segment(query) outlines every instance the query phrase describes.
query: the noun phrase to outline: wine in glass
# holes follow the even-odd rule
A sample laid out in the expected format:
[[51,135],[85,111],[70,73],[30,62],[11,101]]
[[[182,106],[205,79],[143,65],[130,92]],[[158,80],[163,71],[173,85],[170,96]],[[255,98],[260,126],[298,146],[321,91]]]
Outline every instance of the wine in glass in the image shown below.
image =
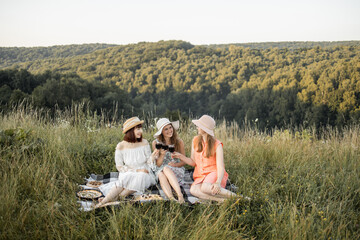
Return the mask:
[[173,145],[169,145],[169,150],[171,153],[175,152],[175,146]]
[[157,141],[155,145],[156,150],[157,149],[161,149],[163,145],[162,143]]

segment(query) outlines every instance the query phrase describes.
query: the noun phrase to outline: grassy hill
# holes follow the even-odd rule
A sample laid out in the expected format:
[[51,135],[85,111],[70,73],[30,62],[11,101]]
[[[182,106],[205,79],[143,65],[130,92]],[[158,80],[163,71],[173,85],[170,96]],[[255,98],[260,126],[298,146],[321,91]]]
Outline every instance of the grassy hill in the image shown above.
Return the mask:
[[[76,201],[75,193],[79,186],[90,173],[102,174],[115,170],[114,153],[115,146],[122,138],[121,128],[123,120],[112,123],[112,127],[87,110],[75,106],[67,111],[57,111],[55,119],[50,118],[47,111],[20,107],[0,116],[0,203],[0,239],[197,239],[360,239],[360,183],[359,172],[360,166],[359,127],[346,128],[340,136],[337,130],[330,129],[319,138],[315,137],[314,132],[310,129],[304,129],[297,132],[291,132],[285,129],[273,131],[272,136],[253,128],[240,128],[234,123],[228,125],[219,121],[214,135],[224,143],[225,166],[231,181],[239,187],[238,192],[252,198],[250,202],[239,199],[230,200],[221,205],[207,204],[188,206],[175,203],[161,202],[140,205],[132,204],[124,204],[118,207],[88,212],[81,212]],[[192,136],[196,133],[191,122],[181,121],[179,136],[184,140],[186,153],[189,157]],[[145,126],[144,137],[152,142],[154,119],[150,118]]]

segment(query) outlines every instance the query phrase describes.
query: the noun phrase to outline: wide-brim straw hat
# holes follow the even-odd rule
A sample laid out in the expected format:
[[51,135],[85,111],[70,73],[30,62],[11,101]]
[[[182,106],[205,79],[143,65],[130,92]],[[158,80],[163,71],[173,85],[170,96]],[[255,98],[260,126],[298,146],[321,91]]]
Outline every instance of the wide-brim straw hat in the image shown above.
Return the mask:
[[215,124],[216,124],[214,119],[211,117],[207,115],[203,115],[200,119],[196,120],[192,120],[192,121],[196,126],[200,128],[208,134],[214,137],[214,132]]
[[125,123],[123,125],[123,133],[125,133],[132,128],[136,126],[144,123],[144,121],[139,119],[138,117],[133,117],[125,121]]
[[161,135],[163,129],[166,125],[171,124],[175,130],[178,130],[179,128],[179,121],[170,122],[169,119],[165,118],[162,118],[158,120],[156,124],[158,130],[154,135],[155,138],[159,136],[160,135]]

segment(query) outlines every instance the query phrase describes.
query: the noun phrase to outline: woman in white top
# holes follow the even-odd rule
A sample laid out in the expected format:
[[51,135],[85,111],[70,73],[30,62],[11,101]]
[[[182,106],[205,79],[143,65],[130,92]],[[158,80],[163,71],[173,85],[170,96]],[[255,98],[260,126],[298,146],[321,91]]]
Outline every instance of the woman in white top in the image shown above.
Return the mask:
[[126,121],[123,126],[123,133],[125,133],[124,140],[117,145],[115,152],[115,157],[116,167],[119,172],[119,176],[117,181],[102,185],[99,188],[103,193],[105,197],[96,207],[100,207],[104,204],[113,201],[118,197],[125,197],[136,192],[144,192],[149,187],[156,184],[155,179],[155,175],[151,169],[153,163],[150,146],[147,140],[142,139],[142,125],[143,121],[136,117],[132,117]]

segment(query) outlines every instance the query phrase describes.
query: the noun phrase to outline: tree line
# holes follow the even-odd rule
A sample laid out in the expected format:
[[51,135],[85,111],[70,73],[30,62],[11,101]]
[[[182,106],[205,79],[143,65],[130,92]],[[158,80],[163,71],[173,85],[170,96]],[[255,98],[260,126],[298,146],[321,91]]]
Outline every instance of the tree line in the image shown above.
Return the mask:
[[360,116],[360,48],[357,44],[345,46],[302,48],[293,49],[283,48],[274,48],[258,49],[232,45],[225,47],[195,46],[185,41],[162,41],[155,43],[142,43],[110,47],[83,55],[54,59],[46,59],[17,64],[15,67],[0,72],[1,85],[0,85],[2,109],[11,102],[27,97],[37,105],[51,108],[56,104],[61,107],[65,107],[72,102],[86,100],[90,101],[94,109],[111,109],[116,101],[121,109],[119,113],[139,114],[150,111],[157,115],[179,113],[183,116],[209,114],[217,118],[223,118],[236,121],[240,124],[251,123],[262,129],[277,127],[315,126],[319,127],[324,125],[341,126],[359,122]]
[[44,59],[53,58],[63,58],[77,56],[87,54],[93,52],[97,50],[115,46],[117,45],[103,44],[98,44],[85,44],[59,45],[47,47],[0,47],[0,69],[10,67],[14,64],[22,62],[26,62]]

